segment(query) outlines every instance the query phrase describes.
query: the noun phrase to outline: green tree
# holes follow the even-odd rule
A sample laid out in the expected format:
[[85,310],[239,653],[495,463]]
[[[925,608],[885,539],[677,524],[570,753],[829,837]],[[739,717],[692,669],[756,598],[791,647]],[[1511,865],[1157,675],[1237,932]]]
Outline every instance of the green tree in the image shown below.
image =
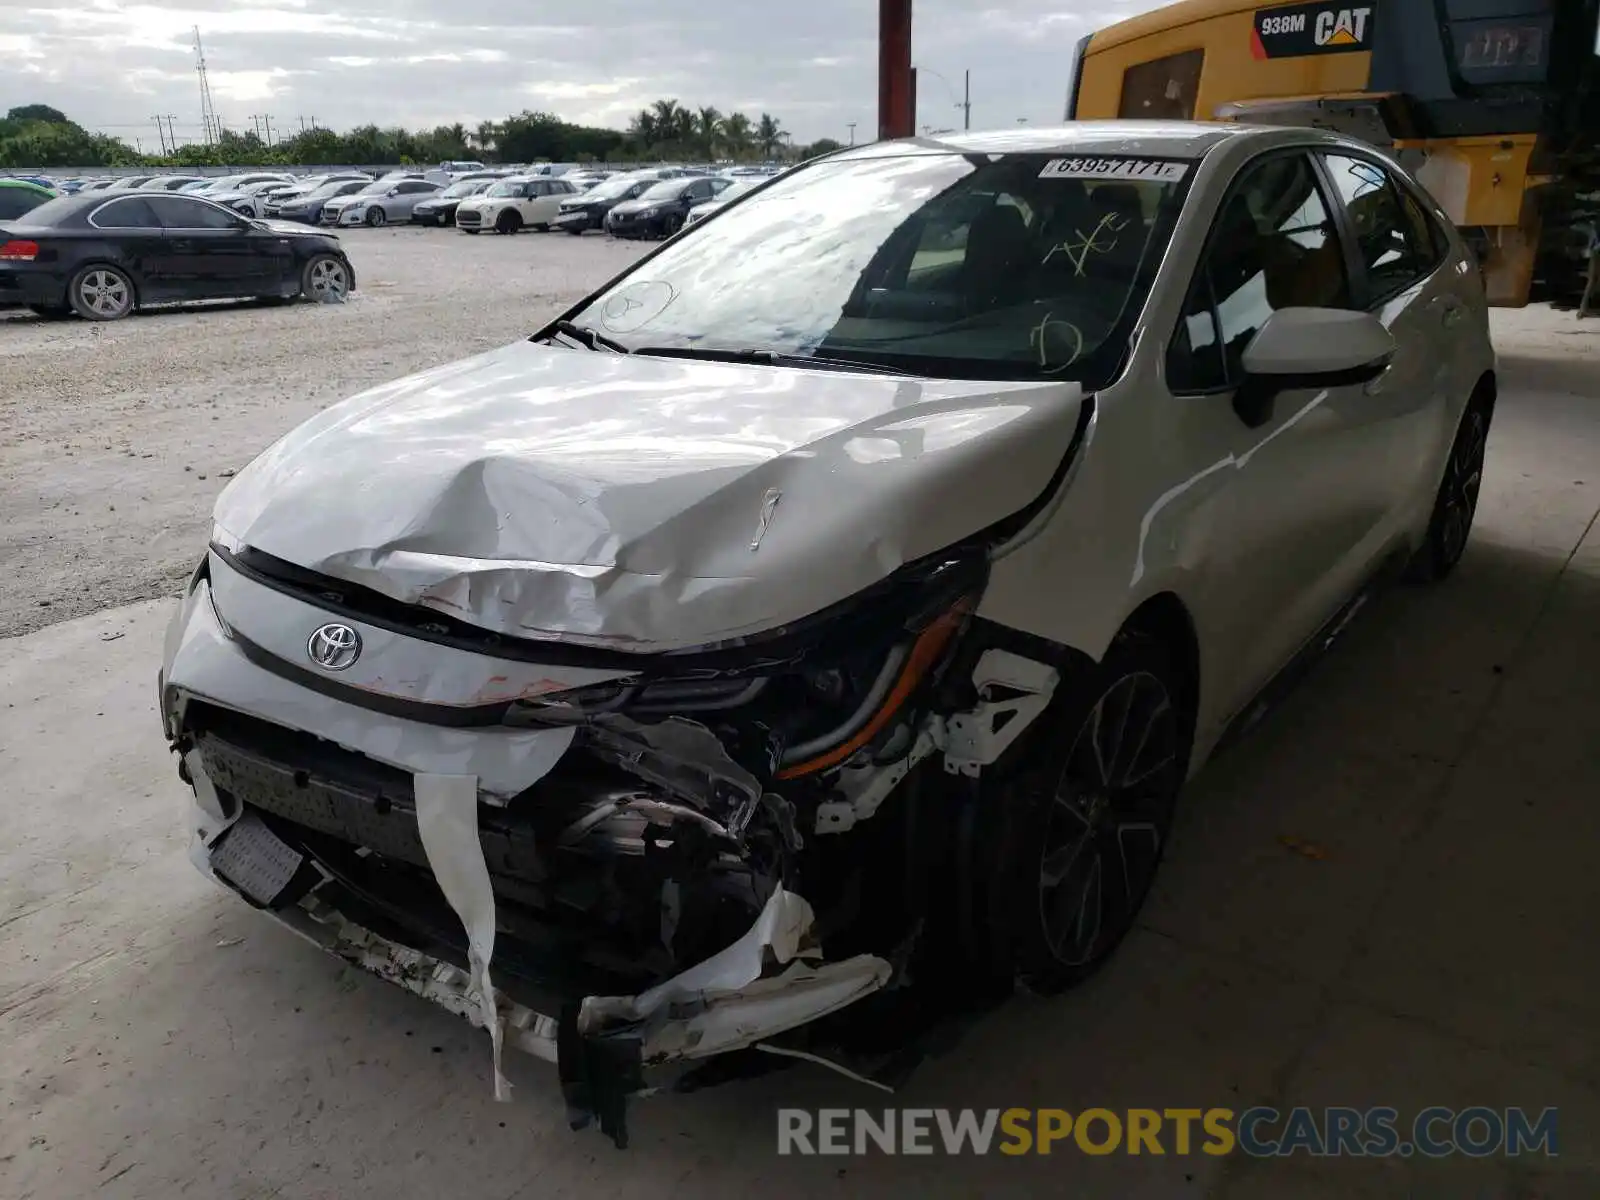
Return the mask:
[[702,157],[710,158],[714,157],[721,142],[723,123],[722,114],[714,107],[701,107],[695,115],[695,132]]
[[738,160],[748,157],[751,152],[754,139],[751,121],[748,116],[739,111],[730,114],[724,119],[722,132],[723,144],[732,159]]
[[763,158],[770,159],[774,156],[775,149],[785,136],[784,132],[778,120],[770,114],[762,113],[755,129],[754,140],[761,150]]

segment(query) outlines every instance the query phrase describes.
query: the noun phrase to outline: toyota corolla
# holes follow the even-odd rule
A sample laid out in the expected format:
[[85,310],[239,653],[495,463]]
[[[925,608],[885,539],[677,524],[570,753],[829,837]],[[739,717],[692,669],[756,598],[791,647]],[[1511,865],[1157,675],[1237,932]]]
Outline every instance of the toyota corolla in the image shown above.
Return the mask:
[[1482,286],[1472,256],[1429,195],[1372,147],[1318,131],[1154,123],[1081,125],[858,147],[807,164],[650,255],[524,341],[373,389],[319,414],[258,457],[219,498],[209,545],[170,629],[160,683],[164,730],[192,792],[192,858],[201,869],[322,946],[488,1028],[497,1088],[501,1049],[512,1045],[555,1062],[569,1105],[620,1140],[625,1097],[718,1054],[803,1056],[882,1080],[896,1005],[1063,989],[1089,976],[1126,935],[1156,874],[1183,784],[1389,579],[1440,580],[1461,558],[1475,510],[1496,386]]

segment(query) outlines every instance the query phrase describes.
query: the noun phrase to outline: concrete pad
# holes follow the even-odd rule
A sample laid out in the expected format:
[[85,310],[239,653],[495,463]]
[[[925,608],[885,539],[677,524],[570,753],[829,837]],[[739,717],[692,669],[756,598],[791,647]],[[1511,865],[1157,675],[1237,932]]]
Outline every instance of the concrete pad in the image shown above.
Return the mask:
[[1481,1105],[1499,1110],[1519,1105],[1536,1117],[1545,1107],[1557,1107],[1558,1156],[1427,1159],[1421,1155],[1311,1160],[1304,1153],[1284,1158],[1230,1158],[1227,1183],[1218,1193],[1227,1200],[1256,1200],[1332,1196],[1491,1198],[1593,1197],[1600,1179],[1600,1095],[1545,1069],[1530,1067],[1509,1056],[1462,1041],[1417,1021],[1392,1016],[1355,1004],[1336,1008],[1290,1078],[1278,1107],[1370,1106],[1374,1096],[1400,1112],[1395,1128],[1409,1141],[1411,1122],[1424,1108],[1436,1105],[1459,1110]]

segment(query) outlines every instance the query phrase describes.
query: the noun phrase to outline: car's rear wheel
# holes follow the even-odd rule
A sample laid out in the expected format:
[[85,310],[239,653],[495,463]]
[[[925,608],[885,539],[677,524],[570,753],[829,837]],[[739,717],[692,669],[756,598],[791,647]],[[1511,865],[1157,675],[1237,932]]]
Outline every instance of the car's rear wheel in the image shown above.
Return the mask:
[[99,321],[117,320],[128,315],[135,308],[136,294],[131,278],[118,269],[104,264],[95,264],[83,268],[74,275],[68,290],[68,300],[73,310],[84,319]]
[[1093,975],[1129,932],[1148,894],[1166,846],[1189,755],[1190,723],[1186,716],[1183,674],[1159,639],[1135,632],[1121,634],[1099,664],[1065,686],[1018,747],[1021,757],[1014,774],[1001,775],[979,800],[966,826],[960,863],[974,973],[1001,988],[1018,979],[1036,993],[1056,993]]
[[337,256],[329,254],[319,254],[306,263],[302,273],[302,294],[308,299],[324,302],[336,302],[344,299],[348,296],[350,276],[348,268]]
[[518,233],[521,228],[522,222],[520,215],[512,210],[506,210],[499,215],[495,223],[495,229],[497,233],[506,235]]
[[384,226],[387,222],[387,215],[384,209],[380,207],[373,207],[368,209],[365,219],[367,226],[376,228]]
[[1491,415],[1490,404],[1480,395],[1474,395],[1464,412],[1451,448],[1425,537],[1408,566],[1408,577],[1415,582],[1441,581],[1455,569],[1463,555],[1469,538],[1481,487]]

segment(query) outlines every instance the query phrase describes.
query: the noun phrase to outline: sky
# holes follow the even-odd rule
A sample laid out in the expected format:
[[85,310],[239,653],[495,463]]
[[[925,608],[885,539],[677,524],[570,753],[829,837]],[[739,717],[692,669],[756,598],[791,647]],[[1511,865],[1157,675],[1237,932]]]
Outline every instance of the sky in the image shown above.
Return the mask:
[[[155,144],[154,114],[172,114],[179,141],[200,140],[201,125],[192,29],[200,27],[215,106],[229,128],[249,129],[256,115],[271,115],[274,131],[298,128],[301,120],[339,129],[367,123],[413,127],[494,120],[524,109],[553,112],[571,121],[623,128],[634,113],[654,99],[671,96],[684,105],[774,114],[799,143],[825,138],[869,140],[875,135],[877,3],[870,0],[613,0],[584,4],[551,0],[109,0],[0,0],[0,110],[27,103],[50,104],[87,127]],[[1159,5],[1150,0],[914,0],[919,126],[960,128],[963,71],[971,70],[973,129],[1060,121],[1075,41],[1090,32]]]

